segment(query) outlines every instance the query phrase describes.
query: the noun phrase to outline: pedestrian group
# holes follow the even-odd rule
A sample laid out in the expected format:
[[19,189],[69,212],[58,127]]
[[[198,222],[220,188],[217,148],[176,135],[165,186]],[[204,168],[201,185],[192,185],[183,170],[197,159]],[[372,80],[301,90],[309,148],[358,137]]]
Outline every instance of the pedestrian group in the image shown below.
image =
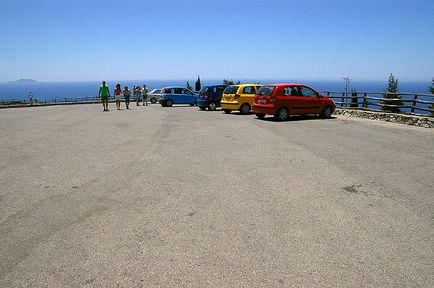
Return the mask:
[[[126,109],[129,110],[130,99],[131,93],[128,87],[129,86],[125,86],[123,90],[121,88],[121,84],[117,84],[114,90],[114,94],[116,105],[117,110],[120,110],[121,100],[121,95],[123,95],[125,103]],[[136,106],[140,106],[140,102],[143,102],[142,106],[148,106],[148,91],[146,85],[143,85],[143,87],[139,86],[133,86],[133,90],[132,93],[136,100]],[[110,91],[108,86],[107,86],[105,81],[102,81],[102,84],[99,89],[98,97],[100,98],[104,108],[103,112],[104,111],[109,111],[108,106],[108,100],[110,96]]]

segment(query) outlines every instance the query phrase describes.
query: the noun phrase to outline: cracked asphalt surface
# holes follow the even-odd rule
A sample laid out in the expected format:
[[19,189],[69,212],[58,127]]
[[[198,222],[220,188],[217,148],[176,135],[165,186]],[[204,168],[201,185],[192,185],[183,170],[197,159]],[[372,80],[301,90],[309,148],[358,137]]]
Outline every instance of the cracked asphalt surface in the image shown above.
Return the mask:
[[52,106],[0,110],[0,287],[433,287],[434,280],[434,130],[344,117],[325,120],[309,117],[296,117],[284,122],[256,119],[254,115],[225,114],[220,111],[200,111],[195,107],[163,108],[159,105],[116,111],[111,103],[111,111],[103,114],[101,105]]

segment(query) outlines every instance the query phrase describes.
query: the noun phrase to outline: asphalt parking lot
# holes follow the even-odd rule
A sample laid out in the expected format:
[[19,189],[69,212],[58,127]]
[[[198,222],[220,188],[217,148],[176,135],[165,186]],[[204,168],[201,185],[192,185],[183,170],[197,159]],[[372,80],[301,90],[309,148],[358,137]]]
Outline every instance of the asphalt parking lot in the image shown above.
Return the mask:
[[256,119],[254,115],[225,114],[221,111],[201,111],[196,107],[177,106],[169,108],[153,105],[118,111],[110,103],[111,112],[102,113],[102,105],[85,105],[0,109],[0,287],[433,287],[434,281],[434,130],[344,117],[323,120],[313,117],[296,117],[284,122]]

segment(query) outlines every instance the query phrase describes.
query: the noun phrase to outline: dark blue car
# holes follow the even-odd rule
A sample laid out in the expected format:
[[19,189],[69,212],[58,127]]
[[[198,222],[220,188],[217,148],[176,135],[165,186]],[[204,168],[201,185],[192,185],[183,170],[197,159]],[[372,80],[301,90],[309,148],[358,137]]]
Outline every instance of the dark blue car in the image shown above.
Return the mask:
[[199,93],[198,97],[197,98],[197,104],[201,110],[205,110],[207,108],[211,111],[215,111],[217,107],[220,107],[220,103],[224,89],[229,85],[225,84],[216,84],[218,85],[213,85],[203,86]]
[[190,90],[189,89],[177,86],[171,86],[169,87],[165,87],[161,89],[161,93],[160,97],[159,102],[163,107],[170,107],[174,104],[190,104],[188,105],[193,106],[196,104],[197,94]]

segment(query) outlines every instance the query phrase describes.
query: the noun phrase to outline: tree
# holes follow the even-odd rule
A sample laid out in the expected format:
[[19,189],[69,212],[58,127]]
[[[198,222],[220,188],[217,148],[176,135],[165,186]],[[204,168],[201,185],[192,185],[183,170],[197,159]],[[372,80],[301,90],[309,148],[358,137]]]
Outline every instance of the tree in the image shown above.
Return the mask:
[[237,85],[241,83],[239,80],[235,83],[234,81],[227,79],[223,79],[223,84],[232,85]]
[[[429,92],[432,94],[434,94],[434,76],[432,79],[431,85],[429,86],[428,87]],[[431,104],[431,109],[433,109],[434,110],[434,104]],[[432,112],[431,113],[434,117],[434,111],[430,111]]]
[[357,95],[358,97],[357,91],[354,89],[352,89],[351,95],[352,95],[350,107],[354,108],[358,108],[358,100]]
[[188,81],[187,80],[186,87],[186,88],[192,91],[193,89]]
[[[381,103],[385,105],[403,105],[403,102],[401,101],[401,97],[398,93],[398,79],[395,79],[395,78],[392,73],[391,73],[388,80],[388,86],[384,92],[388,92],[384,95],[384,98]],[[390,111],[391,112],[396,113],[400,112],[400,108],[398,107],[382,106],[382,110]]]
[[201,89],[201,85],[200,78],[198,75],[198,78],[195,84],[195,89],[196,91],[200,91]]

